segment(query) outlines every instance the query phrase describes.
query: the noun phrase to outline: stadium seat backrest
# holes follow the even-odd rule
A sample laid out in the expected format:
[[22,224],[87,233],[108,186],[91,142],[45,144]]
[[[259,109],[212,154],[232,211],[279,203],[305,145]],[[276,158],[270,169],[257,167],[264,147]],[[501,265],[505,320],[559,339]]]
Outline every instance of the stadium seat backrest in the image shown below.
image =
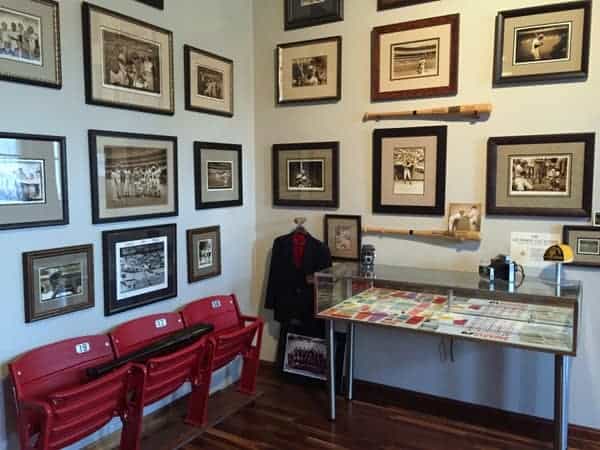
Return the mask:
[[208,323],[214,325],[213,334],[218,335],[243,328],[238,305],[235,295],[222,295],[209,297],[195,301],[185,306],[182,311],[182,315],[186,326],[191,326],[202,323]]

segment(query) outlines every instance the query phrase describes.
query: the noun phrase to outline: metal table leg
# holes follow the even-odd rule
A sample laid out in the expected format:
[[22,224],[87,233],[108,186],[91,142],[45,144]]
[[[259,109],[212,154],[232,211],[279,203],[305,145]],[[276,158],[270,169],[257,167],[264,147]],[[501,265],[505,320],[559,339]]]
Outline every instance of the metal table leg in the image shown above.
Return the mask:
[[335,390],[335,320],[327,320],[327,327],[328,371],[328,386],[329,396],[330,416],[330,420],[334,421],[336,419]]
[[570,362],[570,357],[562,355],[555,355],[555,388],[554,411],[554,450],[568,450],[568,414],[569,392]]
[[353,398],[353,388],[354,366],[354,355],[355,333],[355,324],[351,322],[348,324],[347,337],[348,346],[347,377],[347,400],[351,401]]

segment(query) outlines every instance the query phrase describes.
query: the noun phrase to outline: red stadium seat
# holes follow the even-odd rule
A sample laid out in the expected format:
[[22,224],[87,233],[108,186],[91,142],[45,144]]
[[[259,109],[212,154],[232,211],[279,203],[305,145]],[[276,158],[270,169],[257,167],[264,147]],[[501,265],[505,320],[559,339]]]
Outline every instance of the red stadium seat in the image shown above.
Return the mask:
[[98,379],[91,381],[86,374],[86,369],[115,359],[108,335],[95,335],[66,340],[35,349],[21,356],[8,366],[14,388],[20,444],[22,450],[57,450],[72,444],[101,428],[115,417],[120,417],[123,423],[120,449],[126,450],[139,450],[143,415],[145,369],[140,365],[128,364]]
[[[213,370],[217,370],[231,362],[239,355],[243,355],[243,367],[239,387],[240,391],[247,394],[254,394],[256,387],[256,377],[258,372],[260,351],[263,327],[263,322],[260,318],[241,315],[235,294],[227,296],[213,296],[190,303],[181,311],[186,326],[191,326],[201,323],[208,323],[213,325],[214,329],[210,337],[215,344]],[[253,344],[256,336],[256,345]]]
[[[189,401],[186,422],[196,426],[203,426],[207,419],[207,407],[212,371],[213,343],[207,338],[202,338],[192,344],[163,356],[153,357],[144,362],[147,372],[145,388],[145,405],[150,404],[174,392],[186,382],[190,381],[192,385],[192,391]],[[166,313],[147,316],[127,322],[117,327],[110,335],[117,358],[125,356],[164,338],[169,334],[183,330],[184,326],[182,318],[179,313]]]

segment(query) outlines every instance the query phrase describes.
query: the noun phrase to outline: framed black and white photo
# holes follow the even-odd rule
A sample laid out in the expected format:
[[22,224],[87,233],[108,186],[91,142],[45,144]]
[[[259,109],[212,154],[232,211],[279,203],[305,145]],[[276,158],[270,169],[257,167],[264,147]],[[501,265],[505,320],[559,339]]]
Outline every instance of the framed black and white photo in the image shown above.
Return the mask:
[[273,202],[275,206],[297,206],[335,208],[339,207],[339,142],[313,142],[308,143],[278,144],[273,146]]
[[377,0],[377,7],[378,11],[396,8],[426,3],[433,1],[439,1],[437,0]]
[[221,251],[220,226],[212,226],[203,228],[188,230],[187,235],[188,280],[191,283],[218,276],[221,274]]
[[288,30],[319,25],[343,20],[344,0],[283,0],[285,7],[285,18],[284,29]]
[[186,109],[189,110],[230,117],[234,115],[234,66],[233,61],[224,57],[186,45],[184,46]]
[[0,0],[0,80],[29,84],[58,89],[62,88],[59,4],[52,0]]
[[161,114],[173,115],[175,110],[173,70],[173,37],[170,31],[88,3],[83,3],[83,29],[86,102],[90,104]]
[[169,225],[108,231],[102,232],[103,242],[104,281],[105,315],[111,315],[177,296],[177,261],[176,224]]
[[588,74],[591,25],[591,1],[586,0],[539,6],[501,12],[497,15],[494,72],[494,85],[548,82],[586,79]]
[[339,101],[341,97],[342,64],[341,60],[342,54],[342,36],[337,36],[319,39],[277,45],[277,104],[294,104],[319,101]]
[[164,9],[164,0],[137,0],[137,1],[145,4],[152,7],[162,10]]
[[593,267],[600,268],[600,228],[596,227],[578,226],[565,226],[563,229],[563,242],[571,247],[574,253],[574,260],[572,265],[576,266]]
[[487,213],[493,215],[550,216],[563,217],[590,217],[592,210],[595,135],[591,133],[578,134],[500,137],[490,138],[488,142]]
[[93,245],[86,245],[23,253],[23,264],[25,303],[25,318],[27,323],[45,319],[93,307],[95,303],[94,288],[94,270]]
[[362,243],[362,220],[360,215],[325,215],[325,234],[325,242],[330,249],[331,255],[334,260],[349,261],[358,261],[360,258],[360,254]]
[[177,137],[115,132],[109,131],[89,130],[89,142],[93,224],[172,216],[176,216],[178,212]]
[[238,206],[243,205],[242,149],[242,145],[204,142],[194,142],[194,165],[196,209],[205,209]]
[[0,133],[0,230],[58,225],[69,224],[66,155],[66,138],[62,137],[6,133]]

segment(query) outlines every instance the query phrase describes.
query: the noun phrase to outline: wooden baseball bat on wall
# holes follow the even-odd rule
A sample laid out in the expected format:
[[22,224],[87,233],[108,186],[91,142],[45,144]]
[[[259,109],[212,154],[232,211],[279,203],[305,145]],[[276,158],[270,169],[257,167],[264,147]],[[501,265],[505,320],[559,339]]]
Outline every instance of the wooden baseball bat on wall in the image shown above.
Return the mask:
[[377,234],[403,236],[411,236],[444,239],[456,241],[481,241],[481,236],[480,232],[470,231],[465,231],[451,232],[444,230],[420,230],[398,229],[380,227],[370,226],[364,226],[362,230],[364,234]]
[[423,116],[462,116],[467,118],[478,119],[483,115],[488,115],[492,112],[493,108],[492,104],[488,103],[476,104],[462,105],[447,107],[429,108],[413,110],[405,110],[396,112],[366,113],[363,118],[364,122],[374,120],[376,121],[390,119],[401,119],[406,117]]

